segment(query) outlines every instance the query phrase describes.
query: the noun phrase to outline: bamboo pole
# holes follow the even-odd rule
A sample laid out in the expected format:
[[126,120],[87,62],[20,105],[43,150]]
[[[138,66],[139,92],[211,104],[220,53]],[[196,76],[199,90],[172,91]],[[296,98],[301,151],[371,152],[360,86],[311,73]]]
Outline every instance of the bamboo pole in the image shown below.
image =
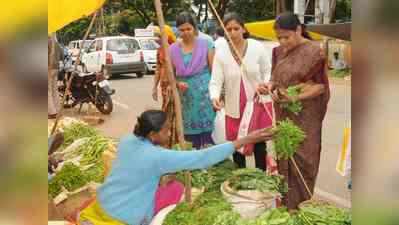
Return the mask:
[[[64,109],[64,103],[66,99],[67,93],[70,89],[71,83],[74,76],[74,73],[71,73],[71,77],[70,75],[68,82],[67,80],[67,85],[62,99],[60,103],[60,109],[58,113],[57,114],[56,119],[53,126],[51,131],[51,135],[53,135],[56,130],[56,128],[61,117]],[[97,15],[97,11],[96,11],[93,16],[88,28],[84,36],[83,40],[82,45],[79,50],[79,53],[77,59],[75,63],[75,72],[77,69],[77,65],[80,64],[80,56],[82,51],[82,47],[83,47],[86,40],[93,26],[95,19]]]
[[[168,46],[167,36],[165,30],[165,23],[163,14],[162,9],[161,0],[154,0],[155,7],[159,26],[161,34],[162,44],[164,48],[165,54],[165,59],[167,68],[167,72],[169,84],[171,88],[174,100],[175,111],[176,117],[176,124],[178,139],[178,141],[182,149],[185,149],[184,132],[183,124],[182,111],[181,103],[179,94],[177,89],[176,82],[170,57],[170,54],[168,50],[169,44]],[[185,172],[185,200],[191,204],[191,176],[189,172]]]

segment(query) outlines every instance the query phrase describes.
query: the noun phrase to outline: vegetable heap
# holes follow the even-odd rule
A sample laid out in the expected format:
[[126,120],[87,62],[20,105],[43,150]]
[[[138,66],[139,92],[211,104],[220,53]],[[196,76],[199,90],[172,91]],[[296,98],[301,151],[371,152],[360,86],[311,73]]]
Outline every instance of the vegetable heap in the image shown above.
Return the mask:
[[[232,171],[236,169],[236,165],[230,160],[226,160],[219,163],[214,166],[207,169],[201,170],[194,170],[191,172],[192,180],[192,186],[196,188],[202,188],[204,187],[206,191],[219,191],[221,184],[232,176]],[[184,172],[177,172],[177,179],[184,183]]]
[[290,214],[285,207],[271,209],[267,211],[258,217],[254,219],[244,219],[240,218],[239,214],[231,211],[223,212],[217,217],[212,225],[351,225],[351,217],[350,213],[346,210],[342,209],[329,205],[314,205],[310,204],[302,208],[297,212],[293,214]]
[[290,216],[286,208],[279,208],[275,209],[271,209],[262,214],[258,217],[254,219],[246,219],[240,218],[240,214],[233,212],[225,212],[220,214],[212,225],[296,225],[294,218]]
[[[300,101],[292,101],[294,102],[284,103],[283,102],[282,107],[293,113],[297,115],[302,111],[302,105]],[[291,97],[296,97],[300,94],[301,90],[300,87],[292,86],[291,86],[287,88],[287,95]]]
[[312,202],[307,202],[306,204],[302,204],[298,213],[298,217],[302,225],[311,225],[315,224],[320,225],[350,225],[352,220],[351,215],[349,211],[344,209],[338,208],[329,204],[324,203]]
[[62,146],[61,145],[61,149],[66,147],[73,143],[76,140],[81,138],[88,137],[96,136],[98,135],[98,131],[91,127],[86,124],[79,122],[74,122],[67,126],[65,127],[63,131],[64,135],[64,142]]
[[168,214],[163,223],[163,225],[212,225],[215,221],[219,214],[227,211],[231,211],[232,209],[231,205],[226,201],[220,193],[216,192],[205,192],[198,197],[191,205],[185,202],[178,205],[172,212]]
[[104,164],[102,157],[103,152],[113,145],[112,140],[102,136],[98,132],[98,131],[86,124],[79,122],[72,122],[63,128],[64,132],[65,141],[60,150],[55,153],[61,155],[62,159],[65,163],[62,167],[49,182],[49,193],[52,197],[56,197],[62,190],[61,186],[64,186],[69,191],[73,191],[85,185],[89,182],[103,183],[104,179]]
[[288,186],[286,182],[284,182],[283,177],[278,175],[268,175],[263,171],[259,169],[255,168],[245,168],[243,169],[239,169],[233,172],[233,176],[229,179],[230,187],[237,191],[240,190],[256,190],[264,193],[268,192],[279,193],[283,194],[288,192]]
[[277,127],[274,128],[275,132],[273,140],[274,140],[274,149],[276,153],[277,158],[286,160],[294,156],[295,152],[296,152],[300,145],[304,140],[306,136],[302,129],[295,125],[291,120],[287,118],[286,120],[280,121],[278,122]]
[[49,181],[48,187],[48,191],[50,195],[54,198],[59,194],[61,193],[62,189],[62,187],[64,187],[69,191],[73,191],[83,186],[87,183],[87,180],[80,169],[76,166],[71,163],[67,163],[69,164],[64,165],[61,171],[57,173],[55,177]]

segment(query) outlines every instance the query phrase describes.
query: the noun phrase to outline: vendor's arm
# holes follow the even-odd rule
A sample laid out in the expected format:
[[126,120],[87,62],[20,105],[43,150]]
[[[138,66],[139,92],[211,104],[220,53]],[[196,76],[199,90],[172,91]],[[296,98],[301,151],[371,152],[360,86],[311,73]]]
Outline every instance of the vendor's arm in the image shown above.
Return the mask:
[[182,170],[186,170],[203,169],[222,161],[232,154],[235,150],[234,144],[230,142],[224,144],[211,147],[206,149],[200,150],[186,151],[182,150],[180,151],[163,149],[159,151],[159,166],[162,174],[176,172]]
[[166,150],[166,149],[159,148],[158,157],[158,161],[161,174],[176,172],[182,170],[188,170],[201,169],[206,168],[215,164],[222,161],[232,154],[236,149],[240,149],[242,147],[246,144],[255,143],[271,139],[273,134],[268,130],[262,129],[253,132],[247,136],[239,139],[233,142],[229,142],[224,144],[214,146],[203,150],[185,151]]

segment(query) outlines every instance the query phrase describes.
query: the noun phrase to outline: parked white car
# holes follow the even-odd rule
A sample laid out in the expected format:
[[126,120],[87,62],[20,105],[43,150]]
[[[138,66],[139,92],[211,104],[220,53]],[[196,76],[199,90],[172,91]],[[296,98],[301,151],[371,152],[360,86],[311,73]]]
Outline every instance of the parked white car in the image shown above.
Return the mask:
[[82,62],[85,66],[85,70],[88,72],[97,72],[102,71],[109,76],[127,73],[136,73],[137,77],[141,78],[146,71],[143,52],[140,48],[140,44],[135,38],[127,36],[111,36],[109,37],[104,37],[96,38],[82,56]]
[[156,41],[156,37],[133,37],[139,42],[140,48],[143,52],[144,56],[144,60],[146,67],[146,71],[149,72],[155,72],[156,68],[157,58],[157,50],[159,46]]

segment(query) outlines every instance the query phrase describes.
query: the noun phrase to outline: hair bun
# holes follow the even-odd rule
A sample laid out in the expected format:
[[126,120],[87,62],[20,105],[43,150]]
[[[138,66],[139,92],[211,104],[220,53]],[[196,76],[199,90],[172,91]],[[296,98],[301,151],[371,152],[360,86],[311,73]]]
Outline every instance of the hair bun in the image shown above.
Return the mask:
[[165,112],[158,110],[148,110],[144,112],[138,117],[137,116],[137,121],[133,132],[136,136],[141,137],[146,137],[153,131],[157,132],[160,131],[166,120],[166,116]]

